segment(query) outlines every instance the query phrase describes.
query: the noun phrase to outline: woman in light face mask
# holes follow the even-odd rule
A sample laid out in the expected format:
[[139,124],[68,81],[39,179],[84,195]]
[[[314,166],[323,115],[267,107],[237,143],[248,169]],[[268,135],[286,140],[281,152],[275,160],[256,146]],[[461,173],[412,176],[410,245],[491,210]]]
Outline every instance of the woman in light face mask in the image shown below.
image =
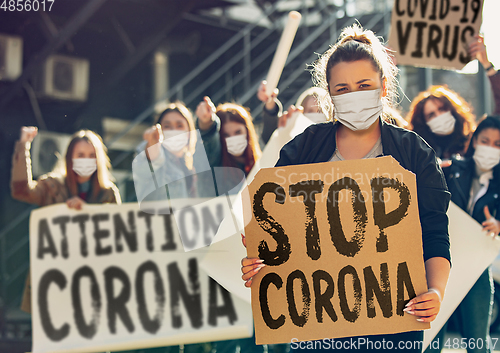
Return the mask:
[[[250,112],[240,105],[233,103],[227,103],[221,104],[216,108],[208,96],[205,96],[202,102],[198,104],[196,111],[197,118],[196,127],[200,130],[205,150],[211,166],[216,169],[214,173],[219,195],[226,193],[232,194],[238,192],[241,187],[241,183],[245,178],[261,155],[260,148]],[[215,350],[226,352],[245,351],[262,352],[262,346],[256,346],[254,337],[244,339],[220,341],[216,343]]]
[[210,165],[213,167],[228,167],[237,168],[243,171],[246,176],[260,157],[261,152],[250,112],[240,105],[233,103],[224,103],[215,108],[209,97],[205,97],[203,101],[198,106],[196,113],[198,117],[197,125],[200,129],[209,160],[216,161]]
[[221,134],[220,134],[222,150],[222,165],[228,167],[236,167],[244,171],[245,175],[249,173],[256,161],[260,157],[261,153],[251,116],[248,110],[239,105],[232,103],[226,103],[218,106],[215,112],[221,121]]
[[100,137],[95,133],[89,130],[81,130],[73,135],[67,149],[64,161],[60,162],[52,173],[42,176],[36,181],[32,181],[31,164],[29,153],[31,143],[37,134],[37,127],[22,127],[21,132],[21,138],[16,144],[13,160],[11,187],[13,197],[19,200],[43,206],[65,201],[70,208],[80,209],[86,203],[120,203],[120,196],[118,190],[112,181],[109,158],[106,153],[106,149]]
[[412,102],[407,118],[410,124],[409,128],[417,133],[425,139],[434,149],[438,157],[445,160],[449,159],[455,154],[464,155],[471,135],[475,128],[475,117],[472,113],[472,109],[468,103],[457,93],[445,86],[431,86],[428,90],[419,94]]
[[[500,117],[488,116],[480,122],[473,135],[468,149],[464,157],[452,157],[451,166],[443,169],[446,177],[449,190],[452,194],[451,200],[482,225],[486,236],[497,236],[500,231],[500,177]],[[494,288],[491,278],[491,272],[489,267],[478,279],[453,314],[453,321],[457,323],[459,331],[463,338],[468,339],[474,337],[475,340],[481,339],[485,342],[489,337],[489,321],[492,305]],[[447,323],[435,338],[443,343],[447,327]],[[472,241],[471,234],[462,234],[464,239]],[[438,352],[439,350],[427,350],[431,352]]]
[[[59,162],[53,172],[40,176],[37,180],[33,180],[32,176],[30,150],[32,141],[36,136],[38,131],[36,127],[22,127],[20,139],[16,143],[12,160],[11,179],[11,193],[13,198],[25,202],[42,206],[46,206],[58,203],[66,203],[69,208],[80,210],[87,203],[121,203],[119,191],[112,181],[109,158],[106,153],[106,149],[99,135],[89,130],[81,130],[73,135],[68,146],[64,159]],[[31,312],[30,275],[28,279],[21,306],[24,311]]]
[[[423,248],[423,258],[425,263],[428,291],[411,299],[405,309],[405,314],[421,322],[432,322],[439,312],[450,269],[450,260],[447,210],[450,197],[442,171],[437,163],[434,151],[416,134],[388,123],[384,120],[386,113],[384,107],[388,106],[396,91],[395,77],[397,70],[382,44],[371,31],[364,31],[355,25],[344,29],[338,42],[317,60],[313,74],[318,86],[328,90],[330,101],[323,102],[322,108],[334,122],[312,125],[282,148],[277,166],[295,165],[344,160],[352,160],[390,155],[398,161],[402,167],[412,172],[416,175]],[[423,331],[414,331],[388,335],[369,336],[370,341],[391,341],[396,348],[402,342],[423,340]],[[256,258],[245,258],[242,262],[243,278],[246,286],[252,286],[252,278],[264,264]],[[406,352],[420,352],[420,347],[416,347]]]
[[[439,158],[447,160],[456,154],[463,155],[467,149],[470,138],[475,128],[476,117],[472,113],[472,107],[457,93],[445,86],[436,85],[419,94],[413,101],[406,119],[410,124],[409,128],[416,132],[426,140],[434,149]],[[470,57],[478,60],[483,67],[490,81],[495,100],[495,115],[500,114],[500,75],[489,61],[483,36],[476,35],[474,40],[469,44],[468,53]],[[449,161],[442,165],[449,165]]]
[[[156,124],[146,130],[143,135],[145,142],[145,148],[141,146],[144,151],[138,154],[135,158],[132,165],[135,188],[138,202],[156,200],[195,197],[197,196],[197,184],[196,173],[193,160],[196,142],[196,135],[192,115],[183,103],[179,102],[169,103],[169,105],[158,117]],[[150,180],[151,176],[149,164],[151,164],[159,190],[151,190]]]

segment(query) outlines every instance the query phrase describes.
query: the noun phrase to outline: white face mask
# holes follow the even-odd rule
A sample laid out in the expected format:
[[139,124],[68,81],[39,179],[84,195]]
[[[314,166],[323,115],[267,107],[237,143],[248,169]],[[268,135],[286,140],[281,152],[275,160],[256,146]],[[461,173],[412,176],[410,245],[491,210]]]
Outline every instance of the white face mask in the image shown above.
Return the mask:
[[383,107],[380,95],[382,90],[376,88],[375,90],[357,91],[343,94],[331,97],[335,108],[335,118],[345,126],[354,131],[359,130],[366,130],[377,120],[383,111]]
[[322,113],[304,113],[304,116],[311,120],[311,121],[315,123],[319,123],[327,121],[326,115]]
[[97,169],[97,165],[96,158],[76,158],[72,159],[73,164],[73,168],[72,168],[75,173],[82,177],[88,177],[92,175]]
[[234,156],[237,157],[241,156],[246,149],[248,145],[247,136],[244,134],[239,134],[241,135],[237,135],[230,137],[228,137],[225,139],[227,147],[229,153]]
[[477,144],[474,153],[473,158],[480,170],[484,171],[488,171],[497,165],[500,161],[500,148]]
[[163,130],[164,139],[162,144],[169,152],[175,153],[180,151],[188,144],[189,140],[189,136],[190,132],[187,132],[183,130]]
[[450,111],[448,111],[433,118],[427,122],[427,124],[433,133],[437,135],[450,135],[454,130],[456,120]]

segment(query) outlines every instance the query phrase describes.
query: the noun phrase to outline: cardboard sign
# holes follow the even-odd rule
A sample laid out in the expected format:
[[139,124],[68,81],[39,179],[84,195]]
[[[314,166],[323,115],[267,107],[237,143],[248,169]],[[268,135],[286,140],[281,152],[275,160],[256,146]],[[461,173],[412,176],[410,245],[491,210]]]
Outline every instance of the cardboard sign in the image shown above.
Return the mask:
[[[215,205],[211,208],[183,208],[188,214],[175,216],[188,200],[174,200],[174,212],[164,213],[165,203],[151,203],[148,213],[141,211],[138,204],[106,205],[85,205],[81,211],[69,210],[65,204],[45,207],[32,212],[30,223],[32,298],[33,352],[98,352],[183,344],[248,337],[252,335],[251,305],[229,293],[201,269],[200,262],[207,249],[201,249],[185,252],[176,229],[187,226],[174,221],[203,224],[208,216],[213,218],[208,224],[217,223],[226,207]],[[219,253],[220,261],[224,260],[224,253]],[[227,202],[225,198],[220,198],[221,203]]]
[[248,256],[262,258],[267,265],[254,278],[252,285],[252,302],[257,344],[280,343],[374,334],[380,334],[427,329],[430,324],[417,322],[416,317],[403,312],[405,304],[412,298],[427,291],[417,199],[415,175],[401,167],[391,156],[381,158],[261,169],[249,186],[249,200],[242,204],[250,209],[251,218],[245,227]]
[[389,40],[389,47],[395,51],[395,56],[398,64],[451,69],[461,69],[471,60],[467,51],[468,45],[474,40],[473,36],[479,33],[482,21],[483,0],[395,0],[392,13],[391,30]]
[[[500,241],[498,237],[491,237],[483,230],[482,226],[467,213],[450,201],[448,212],[449,224],[450,245],[452,265],[448,282],[439,313],[436,318],[431,324],[431,329],[424,332],[424,350],[430,343],[432,348],[438,349],[439,344],[443,345],[445,342],[432,341],[437,334],[484,271],[496,258],[500,250]],[[485,347],[488,342],[481,342],[482,337],[476,337],[474,342],[478,345],[482,343]]]

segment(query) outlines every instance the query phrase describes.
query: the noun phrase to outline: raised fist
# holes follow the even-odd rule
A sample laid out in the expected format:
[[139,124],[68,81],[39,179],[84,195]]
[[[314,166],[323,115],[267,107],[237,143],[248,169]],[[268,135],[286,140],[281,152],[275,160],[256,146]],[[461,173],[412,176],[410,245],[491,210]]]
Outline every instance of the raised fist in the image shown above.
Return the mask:
[[148,142],[148,146],[151,146],[161,142],[163,135],[162,129],[160,124],[157,124],[152,126],[145,131],[143,135],[143,139]]
[[213,114],[215,113],[216,109],[213,103],[208,96],[205,96],[203,100],[198,105],[196,109],[195,113],[198,118],[198,124],[201,130],[207,130],[212,125],[213,119]]

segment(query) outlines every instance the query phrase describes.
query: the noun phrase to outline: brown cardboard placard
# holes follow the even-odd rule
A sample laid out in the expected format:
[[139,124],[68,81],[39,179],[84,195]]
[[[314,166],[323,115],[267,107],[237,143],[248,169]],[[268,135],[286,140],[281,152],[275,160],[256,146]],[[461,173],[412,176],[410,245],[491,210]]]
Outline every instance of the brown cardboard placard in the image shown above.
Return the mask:
[[395,0],[392,13],[391,28],[389,39],[389,47],[395,51],[395,56],[398,64],[449,69],[462,69],[471,59],[467,52],[468,45],[474,40],[473,36],[479,33],[482,21],[483,0]]
[[431,325],[415,321],[417,317],[401,312],[408,300],[427,291],[417,199],[415,175],[401,167],[391,156],[381,158],[262,169],[249,186],[250,202],[243,202],[248,211],[245,229],[248,257],[262,257],[267,265],[254,277],[252,285],[252,306],[257,344],[281,343],[375,334],[391,333],[427,329]]

